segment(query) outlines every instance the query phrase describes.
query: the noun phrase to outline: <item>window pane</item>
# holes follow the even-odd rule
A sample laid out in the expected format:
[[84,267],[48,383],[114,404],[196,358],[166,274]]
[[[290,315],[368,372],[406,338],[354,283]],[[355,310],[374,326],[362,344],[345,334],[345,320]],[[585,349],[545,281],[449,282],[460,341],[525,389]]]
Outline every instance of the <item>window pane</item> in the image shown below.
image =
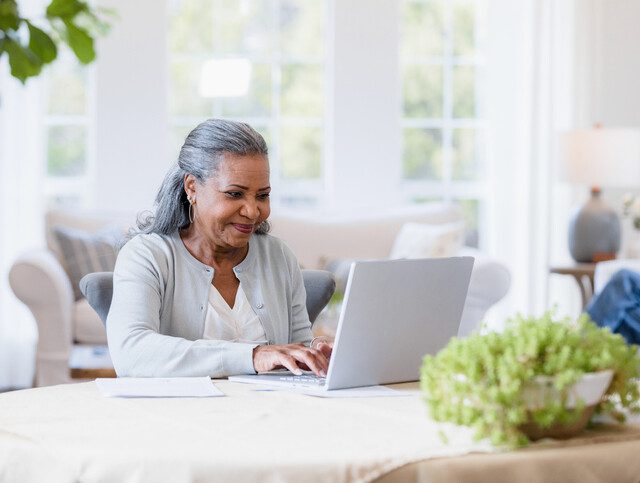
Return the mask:
[[170,38],[170,51],[178,53],[207,53],[211,51],[213,45],[212,28],[211,24],[213,17],[213,2],[210,0],[169,0]]
[[199,91],[199,83],[203,63],[198,61],[172,61],[170,68],[170,84],[171,88],[170,99],[170,111],[172,115],[183,116],[197,116],[206,117],[211,115],[211,101],[200,96]]
[[249,91],[246,96],[238,97],[220,98],[214,101],[220,104],[222,115],[228,117],[236,117],[269,116],[271,112],[271,66],[267,64],[252,64],[251,78],[248,89]]
[[324,54],[325,37],[324,33],[325,15],[324,7],[325,2],[321,0],[281,0],[278,14],[280,39],[280,50],[285,56],[296,57],[302,56],[307,57],[320,56]]
[[281,172],[283,178],[294,179],[315,179],[320,178],[321,174],[322,154],[323,132],[321,128],[290,126],[283,126],[281,130]]
[[86,150],[85,141],[86,129],[82,126],[51,126],[48,131],[48,140],[47,173],[51,176],[71,176],[85,173],[86,163]]
[[186,138],[189,133],[195,126],[185,126],[181,125],[179,126],[172,126],[170,130],[170,146],[169,144],[170,162],[172,163],[176,163],[182,146]]
[[83,115],[86,111],[87,95],[86,91],[87,77],[87,73],[86,69],[79,65],[77,61],[73,61],[63,56],[62,62],[55,62],[49,67],[48,103],[47,110],[48,114],[59,115]]
[[404,130],[404,177],[407,179],[442,179],[442,134],[440,129],[416,129],[412,128]]
[[76,209],[84,203],[80,195],[66,194],[55,194],[46,197],[46,204],[48,209]]
[[443,83],[441,66],[432,66],[412,65],[404,67],[403,79],[404,113],[406,117],[421,118],[438,118],[442,116],[443,108],[443,102],[442,87]]
[[272,37],[270,33],[272,29],[272,2],[264,0],[257,1],[253,0],[221,0],[215,3],[214,16],[214,43],[213,48],[215,53],[234,54],[265,54],[272,51]]
[[466,56],[473,55],[475,51],[475,4],[471,1],[459,1],[453,4],[453,47],[454,55],[459,56]]
[[472,118],[476,116],[475,95],[475,68],[471,66],[458,66],[453,68],[453,116],[456,118]]
[[453,151],[452,155],[453,161],[453,178],[457,180],[476,180],[479,176],[479,169],[477,156],[476,139],[476,131],[473,129],[454,129],[452,142],[453,146]]
[[283,65],[282,70],[281,101],[281,111],[283,115],[288,116],[313,117],[319,117],[323,116],[324,88],[323,70],[320,66],[298,65]]
[[266,143],[269,150],[270,157],[272,153],[272,141],[271,130],[269,126],[256,123],[253,123],[252,126],[264,139]]
[[443,55],[443,11],[442,2],[434,0],[424,1],[417,1],[405,0],[402,4],[402,29],[401,54],[403,58],[411,58]]
[[461,206],[466,223],[467,231],[477,230],[479,225],[479,217],[480,205],[479,200],[475,199],[457,199],[456,202]]
[[442,197],[436,196],[431,196],[427,194],[423,194],[425,195],[413,196],[410,199],[411,203],[417,204],[438,203],[443,201]]

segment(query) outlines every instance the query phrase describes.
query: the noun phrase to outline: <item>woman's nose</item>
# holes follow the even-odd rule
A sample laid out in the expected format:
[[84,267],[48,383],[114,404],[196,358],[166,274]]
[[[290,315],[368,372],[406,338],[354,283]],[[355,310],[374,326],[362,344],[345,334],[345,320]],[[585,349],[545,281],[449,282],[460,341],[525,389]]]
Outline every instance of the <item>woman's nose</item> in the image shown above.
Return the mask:
[[241,210],[241,214],[247,218],[253,220],[257,219],[259,215],[259,209],[256,202],[251,200],[247,200],[243,205]]

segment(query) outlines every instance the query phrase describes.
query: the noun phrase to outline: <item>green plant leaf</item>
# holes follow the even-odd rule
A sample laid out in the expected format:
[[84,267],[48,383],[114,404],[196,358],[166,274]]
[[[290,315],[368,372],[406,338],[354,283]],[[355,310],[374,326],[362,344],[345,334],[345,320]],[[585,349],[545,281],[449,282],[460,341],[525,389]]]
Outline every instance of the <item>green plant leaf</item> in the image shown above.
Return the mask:
[[29,49],[42,60],[44,64],[52,62],[57,56],[57,47],[49,35],[42,30],[36,27],[30,22],[27,21],[30,35],[29,45]]
[[47,17],[64,17],[71,18],[80,12],[87,9],[87,5],[83,2],[76,0],[52,0],[46,10]]
[[18,79],[24,84],[27,78],[35,76],[39,74],[43,65],[39,58],[29,49],[21,45],[9,38],[5,38],[4,45],[4,51],[6,51],[9,57],[9,62],[12,76]]
[[18,30],[20,22],[17,4],[14,0],[0,0],[0,30],[4,31],[7,30]]
[[95,58],[94,40],[85,30],[78,27],[69,20],[64,20],[67,32],[66,40],[76,56],[81,63],[86,64],[92,62]]

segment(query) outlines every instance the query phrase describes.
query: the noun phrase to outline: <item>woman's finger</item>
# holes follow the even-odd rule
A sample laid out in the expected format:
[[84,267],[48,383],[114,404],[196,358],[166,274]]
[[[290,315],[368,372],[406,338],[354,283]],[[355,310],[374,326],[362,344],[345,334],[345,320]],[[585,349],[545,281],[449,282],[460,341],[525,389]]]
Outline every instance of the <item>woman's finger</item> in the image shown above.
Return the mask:
[[314,349],[304,348],[299,350],[292,353],[292,354],[296,359],[305,364],[317,375],[321,377],[325,377],[328,364],[326,359],[322,353]]
[[326,359],[330,359],[332,353],[333,343],[325,342],[324,341],[319,343],[316,349],[324,355]]
[[302,371],[298,365],[295,358],[291,355],[287,353],[281,352],[278,362],[283,366],[296,375],[301,375]]

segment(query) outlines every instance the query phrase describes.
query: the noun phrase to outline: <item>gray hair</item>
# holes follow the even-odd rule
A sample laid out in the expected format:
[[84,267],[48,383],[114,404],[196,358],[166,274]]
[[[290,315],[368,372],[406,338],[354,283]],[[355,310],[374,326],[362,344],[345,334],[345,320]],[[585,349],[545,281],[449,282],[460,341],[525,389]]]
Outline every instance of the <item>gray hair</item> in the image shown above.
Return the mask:
[[[178,162],[169,171],[165,177],[156,196],[154,213],[148,212],[142,213],[137,219],[137,228],[132,235],[139,233],[154,233],[168,235],[175,231],[189,226],[189,203],[184,187],[184,178],[186,174],[191,174],[201,183],[212,177],[220,165],[224,154],[229,153],[239,155],[253,155],[258,154],[268,158],[268,149],[264,138],[248,124],[228,120],[208,119],[200,124],[189,133],[180,151]],[[265,234],[271,228],[266,220],[256,230],[256,234]]]

